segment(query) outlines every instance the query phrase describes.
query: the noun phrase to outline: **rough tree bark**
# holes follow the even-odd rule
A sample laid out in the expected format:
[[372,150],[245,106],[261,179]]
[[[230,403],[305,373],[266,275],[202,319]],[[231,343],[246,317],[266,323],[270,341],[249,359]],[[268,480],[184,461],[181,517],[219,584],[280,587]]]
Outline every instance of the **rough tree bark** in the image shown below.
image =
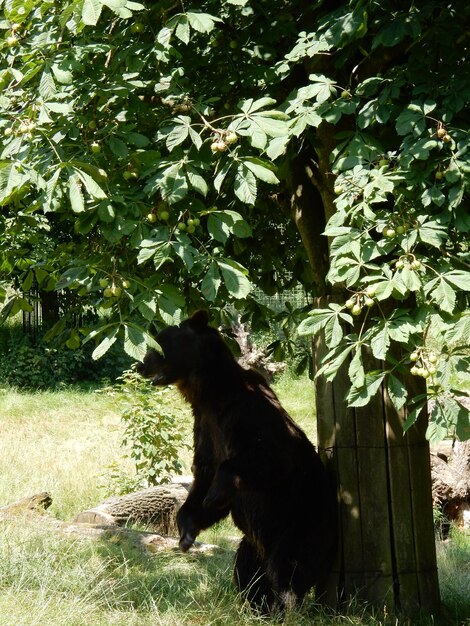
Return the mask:
[[450,449],[444,455],[438,450],[433,452],[431,457],[433,492],[434,505],[440,509],[447,520],[452,521],[465,528],[470,527],[470,440],[465,442],[454,442]]
[[176,483],[174,484],[157,486],[135,492],[122,496],[110,498],[96,507],[79,513],[71,523],[78,524],[84,524],[123,525],[133,523],[151,526],[155,531],[165,535],[177,535],[176,520],[176,513],[186,499],[188,492],[187,485]]

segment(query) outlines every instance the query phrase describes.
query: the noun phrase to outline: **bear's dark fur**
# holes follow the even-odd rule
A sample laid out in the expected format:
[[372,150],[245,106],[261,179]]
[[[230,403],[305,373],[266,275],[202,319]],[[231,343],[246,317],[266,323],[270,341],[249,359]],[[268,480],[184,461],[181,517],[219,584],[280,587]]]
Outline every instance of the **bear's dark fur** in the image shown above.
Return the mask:
[[192,407],[194,416],[194,481],[186,501],[177,514],[181,549],[187,552],[200,532],[231,513],[234,523],[244,534],[236,556],[234,576],[238,588],[254,607],[268,612],[298,602],[315,585],[319,587],[326,576],[334,554],[335,542],[334,493],[321,460],[305,434],[289,417],[264,379],[257,372],[244,370],[234,358],[218,332],[209,326],[207,313],[199,310],[190,319],[162,331],[156,336],[164,356],[151,349],[137,369],[142,375],[152,377],[155,385],[175,384]]

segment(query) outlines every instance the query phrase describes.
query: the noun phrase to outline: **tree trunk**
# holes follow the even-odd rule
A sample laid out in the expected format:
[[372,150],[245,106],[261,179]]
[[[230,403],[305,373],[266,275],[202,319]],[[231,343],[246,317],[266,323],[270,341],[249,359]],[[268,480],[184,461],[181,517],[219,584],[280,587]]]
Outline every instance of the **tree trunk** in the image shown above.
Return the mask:
[[188,496],[188,488],[182,484],[173,484],[157,486],[131,493],[123,496],[110,498],[96,507],[80,513],[74,518],[72,524],[84,524],[123,525],[131,523],[136,523],[151,526],[155,531],[165,535],[177,534],[176,521],[176,513]]
[[[336,479],[339,506],[338,510],[339,544],[337,561],[325,591],[324,600],[331,605],[355,595],[375,605],[411,614],[420,610],[433,611],[440,605],[433,520],[429,445],[425,437],[427,416],[423,414],[414,426],[403,436],[403,424],[407,414],[406,407],[397,413],[383,387],[366,407],[349,409],[345,398],[349,388],[348,363],[344,363],[333,383],[326,383],[321,377],[316,380],[317,423],[319,451]],[[291,196],[291,206],[316,279],[316,307],[325,308],[333,297],[339,296],[341,301],[347,299],[337,286],[331,295],[325,280],[329,268],[328,239],[321,234],[325,224],[335,211],[334,176],[330,170],[330,155],[338,140],[330,125],[323,123],[316,131],[317,146],[314,155],[302,154],[293,165],[287,181]],[[405,383],[411,396],[425,392],[424,382],[410,375]],[[318,369],[327,349],[322,338],[314,345],[314,371]],[[315,193],[308,191],[308,185],[315,188]]]
[[[345,363],[332,384],[316,378],[316,396],[318,439],[319,450],[324,460],[336,475],[339,507],[339,546],[337,560],[328,584],[326,601],[331,604],[356,596],[377,606],[382,606],[411,615],[421,610],[430,612],[439,607],[439,595],[433,518],[429,445],[425,437],[427,416],[422,414],[417,423],[404,436],[402,427],[407,415],[406,407],[397,413],[383,388],[366,407],[352,409],[347,407],[345,397],[350,384]],[[314,349],[316,370],[326,348],[322,338],[316,341]],[[415,386],[422,383],[412,376],[405,384],[413,395],[418,392]],[[324,308],[329,303],[327,298],[317,299],[316,306]]]

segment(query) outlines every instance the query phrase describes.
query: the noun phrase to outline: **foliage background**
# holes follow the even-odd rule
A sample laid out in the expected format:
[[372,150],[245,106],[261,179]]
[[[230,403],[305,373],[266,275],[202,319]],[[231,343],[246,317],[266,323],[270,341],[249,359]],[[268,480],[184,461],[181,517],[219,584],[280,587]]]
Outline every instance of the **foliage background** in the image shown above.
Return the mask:
[[[459,402],[455,381],[468,367],[469,313],[468,120],[466,114],[470,85],[465,67],[469,38],[464,26],[470,10],[467,2],[365,2],[229,0],[181,4],[168,1],[138,3],[125,0],[2,0],[0,128],[3,133],[0,160],[2,320],[32,306],[24,292],[68,292],[67,303],[47,336],[73,349],[92,341],[94,358],[102,356],[119,338],[132,358],[141,358],[149,342],[151,326],[177,323],[189,310],[210,306],[216,323],[226,322],[238,310],[255,330],[268,326],[272,313],[255,294],[254,285],[270,296],[301,283],[311,296],[335,292],[340,301],[305,318],[305,311],[289,308],[276,315],[308,334],[324,330],[331,350],[321,372],[332,379],[345,359],[351,356],[349,405],[364,406],[384,382],[397,409],[413,399],[409,427],[426,402],[426,397],[408,398],[406,376],[410,373],[425,378],[435,402],[428,437],[439,440],[450,430],[463,439],[470,435],[468,413]],[[368,371],[363,351],[370,350],[384,367]],[[429,338],[439,338],[439,350],[429,348]]]

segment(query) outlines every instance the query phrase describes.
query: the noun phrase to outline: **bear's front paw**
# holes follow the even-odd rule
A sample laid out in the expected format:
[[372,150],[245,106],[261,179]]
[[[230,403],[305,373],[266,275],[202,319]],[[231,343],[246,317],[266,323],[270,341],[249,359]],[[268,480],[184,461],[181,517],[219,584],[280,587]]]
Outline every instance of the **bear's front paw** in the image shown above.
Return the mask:
[[190,532],[184,532],[184,530],[181,534],[179,542],[179,548],[180,548],[182,552],[187,552],[194,542],[196,537]]

